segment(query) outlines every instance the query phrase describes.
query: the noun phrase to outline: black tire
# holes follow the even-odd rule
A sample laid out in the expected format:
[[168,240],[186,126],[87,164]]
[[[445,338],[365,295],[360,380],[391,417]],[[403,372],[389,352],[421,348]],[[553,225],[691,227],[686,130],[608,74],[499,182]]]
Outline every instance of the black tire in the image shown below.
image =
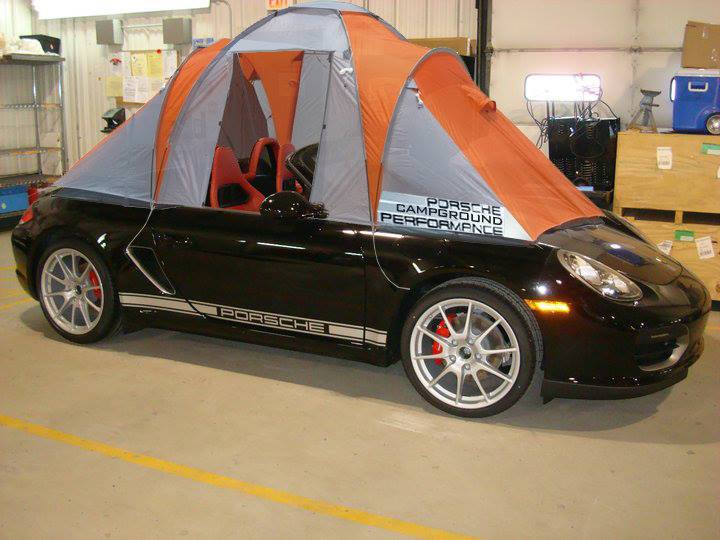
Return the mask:
[[[84,241],[74,238],[63,238],[52,242],[46,247],[39,259],[36,269],[36,289],[40,305],[46,318],[55,331],[64,338],[69,341],[82,344],[93,343],[118,333],[121,329],[121,312],[118,294],[107,265],[96,249]],[[74,249],[90,260],[97,272],[98,277],[103,287],[103,303],[100,318],[94,328],[83,334],[74,334],[66,331],[58,325],[49,313],[42,295],[42,272],[48,258],[61,249]]]
[[[489,280],[478,278],[463,278],[447,282],[431,290],[421,298],[410,311],[404,325],[401,338],[401,352],[403,367],[411,383],[422,397],[432,405],[450,414],[463,417],[486,417],[500,413],[515,404],[526,391],[533,377],[536,365],[542,357],[542,339],[536,319],[525,303],[507,288]],[[411,356],[411,336],[416,323],[426,310],[439,302],[460,298],[466,298],[480,302],[492,308],[507,321],[515,335],[520,352],[520,363],[518,375],[512,387],[500,400],[484,407],[471,409],[458,407],[445,403],[430,393],[413,368]]]

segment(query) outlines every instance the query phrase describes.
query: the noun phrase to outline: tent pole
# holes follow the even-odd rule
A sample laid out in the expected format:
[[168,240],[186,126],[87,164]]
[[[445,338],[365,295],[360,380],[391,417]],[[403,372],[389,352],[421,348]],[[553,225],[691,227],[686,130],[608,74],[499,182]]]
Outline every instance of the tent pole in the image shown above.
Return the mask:
[[490,68],[490,56],[493,52],[488,47],[488,42],[491,24],[491,4],[492,0],[476,0],[477,19],[476,38],[475,67],[475,82],[485,94],[489,96]]

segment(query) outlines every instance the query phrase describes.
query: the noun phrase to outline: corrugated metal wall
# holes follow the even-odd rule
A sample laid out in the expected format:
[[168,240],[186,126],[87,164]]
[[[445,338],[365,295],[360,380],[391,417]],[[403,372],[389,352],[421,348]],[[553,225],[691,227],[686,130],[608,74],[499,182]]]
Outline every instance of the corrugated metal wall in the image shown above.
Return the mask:
[[[679,54],[685,22],[689,19],[720,23],[720,0],[611,0],[599,2],[594,0],[493,0],[492,36],[493,54],[490,92],[502,110],[532,138],[538,133],[526,111],[523,93],[524,78],[530,72],[596,72],[602,76],[605,100],[626,123],[635,110],[641,87],[662,90],[656,117],[661,126],[670,126],[671,109],[667,94],[670,77],[679,67]],[[71,164],[101,139],[102,113],[114,105],[114,99],[105,98],[103,80],[109,48],[95,44],[94,18],[54,21],[33,21],[33,31],[61,37],[65,58],[66,112],[68,157]],[[475,36],[475,0],[353,0],[388,20],[409,38]],[[265,0],[229,0],[233,12],[232,33],[226,4],[212,4],[210,11],[166,13],[162,16],[192,16],[194,37],[230,37],[265,15]],[[29,30],[30,19],[29,0],[0,0],[0,30],[10,35]],[[0,115],[0,147],[12,146],[26,136],[29,115],[13,112]],[[124,50],[163,48],[161,28],[127,29]],[[143,18],[128,17],[123,20],[126,26],[160,22],[162,17]],[[23,74],[12,74],[11,93],[23,91]],[[44,126],[50,139],[58,123]],[[43,92],[51,97],[49,81]],[[0,162],[2,168],[9,167],[7,159]]]
[[[32,109],[8,109],[0,108],[0,148],[35,146],[35,136]],[[8,104],[25,103],[32,101],[29,69],[18,66],[2,66],[0,70],[0,105]],[[30,11],[25,0],[1,0],[0,5],[0,32],[7,37],[30,33],[32,26],[32,21]],[[0,175],[16,172],[30,172],[36,169],[35,157],[0,156]]]

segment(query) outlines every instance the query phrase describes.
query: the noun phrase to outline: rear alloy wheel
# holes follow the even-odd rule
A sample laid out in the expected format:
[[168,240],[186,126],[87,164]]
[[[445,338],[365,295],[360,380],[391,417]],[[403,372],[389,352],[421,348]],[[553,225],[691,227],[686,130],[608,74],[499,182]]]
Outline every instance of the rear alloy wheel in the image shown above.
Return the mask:
[[426,400],[444,411],[460,416],[480,417],[495,414],[511,406],[522,396],[530,383],[536,362],[537,346],[533,341],[537,338],[536,323],[521,301],[508,291],[491,282],[476,287],[472,281],[464,281],[453,287],[452,282],[432,291],[421,300],[412,311],[403,334],[403,361],[406,373],[415,387]]
[[709,133],[713,135],[720,135],[720,114],[714,114],[708,118],[706,123],[706,127]]
[[119,318],[115,291],[106,266],[102,260],[90,247],[79,241],[68,240],[49,247],[41,258],[37,281],[39,299],[44,313],[55,330],[68,340],[83,343],[93,342],[103,338],[119,325]]

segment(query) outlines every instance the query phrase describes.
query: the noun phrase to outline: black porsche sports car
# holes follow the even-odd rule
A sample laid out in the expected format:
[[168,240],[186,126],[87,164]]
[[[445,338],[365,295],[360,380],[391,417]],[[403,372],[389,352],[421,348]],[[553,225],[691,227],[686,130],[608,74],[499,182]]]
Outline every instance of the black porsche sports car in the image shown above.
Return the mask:
[[[174,329],[354,359],[386,366],[400,359],[411,382],[424,398],[443,411],[462,416],[488,416],[508,408],[525,393],[538,365],[543,372],[542,397],[623,398],[648,394],[683,380],[703,349],[703,332],[711,305],[709,293],[694,275],[646,241],[629,223],[608,212],[603,217],[568,223],[544,233],[537,241],[399,227],[378,228],[328,220],[322,205],[312,204],[296,190],[273,193],[262,202],[259,213],[168,205],[129,204],[127,199],[97,198],[87,191],[62,188],[46,193],[28,211],[11,236],[20,283],[39,302],[51,326],[66,339],[80,343],[94,342],[118,332],[148,327]],[[300,184],[311,190],[316,145],[291,154],[288,165]]]

